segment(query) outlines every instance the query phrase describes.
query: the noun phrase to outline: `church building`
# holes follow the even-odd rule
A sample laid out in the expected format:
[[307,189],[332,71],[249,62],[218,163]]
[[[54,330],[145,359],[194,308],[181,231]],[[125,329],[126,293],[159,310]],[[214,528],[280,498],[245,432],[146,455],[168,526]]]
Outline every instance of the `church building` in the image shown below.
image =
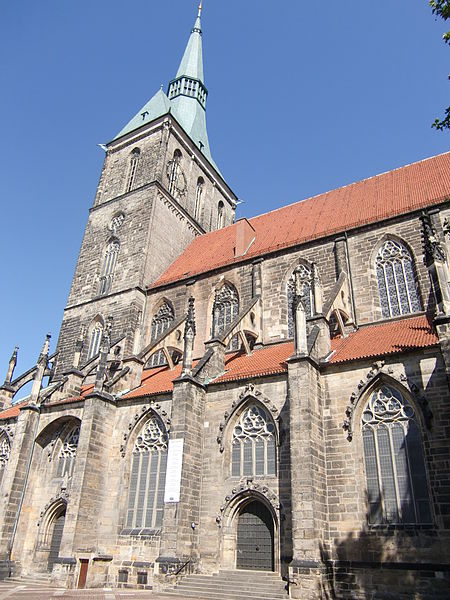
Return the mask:
[[[12,355],[0,394],[0,576],[40,577],[67,588],[123,587],[216,599],[247,596],[253,600],[292,598],[307,600],[340,598],[446,599],[450,598],[450,152],[440,155],[247,219],[235,220],[236,197],[214,161],[206,129],[207,90],[203,74],[201,7],[175,78],[155,94],[106,147],[104,164],[87,223],[55,353],[50,353],[48,336],[35,366],[23,374],[16,373],[17,348]],[[31,395],[18,402],[20,388],[32,381]]]

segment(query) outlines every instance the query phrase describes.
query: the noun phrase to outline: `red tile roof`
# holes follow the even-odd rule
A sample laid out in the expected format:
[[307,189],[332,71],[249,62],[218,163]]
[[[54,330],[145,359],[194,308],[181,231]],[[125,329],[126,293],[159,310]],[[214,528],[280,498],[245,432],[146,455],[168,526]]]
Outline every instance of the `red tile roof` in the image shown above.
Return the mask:
[[236,236],[236,224],[196,238],[151,287],[156,287],[283,248],[294,246],[307,241],[344,231],[445,201],[450,197],[450,156],[449,152],[310,198],[253,218],[249,220],[256,233],[256,238],[245,256],[234,258],[234,251]]
[[[364,327],[344,338],[340,337],[332,340],[332,353],[328,364],[338,364],[368,358],[397,354],[421,348],[437,346],[438,338],[426,316],[422,315]],[[222,383],[282,373],[287,371],[286,360],[293,355],[294,349],[293,341],[265,346],[249,355],[235,353],[227,355],[224,374],[215,379],[213,383]],[[141,386],[122,397],[127,399],[164,393],[170,393],[173,389],[173,380],[181,375],[181,365],[177,365],[172,371],[166,366],[144,370]]]
[[[93,389],[94,385],[82,386],[81,395],[77,397],[73,397],[67,398],[57,401],[46,404],[44,406],[50,407],[63,404],[67,404],[77,402],[84,399],[85,396]],[[25,400],[25,401],[17,403],[5,410],[0,412],[0,420],[5,420],[9,418],[18,416],[21,408],[29,404],[29,400]]]
[[400,353],[421,348],[436,346],[438,342],[438,338],[428,318],[423,315],[416,317],[411,317],[395,321],[362,327],[356,332],[345,338],[336,338],[332,340],[332,349],[334,353],[329,360],[329,364],[338,364],[360,359],[369,358]]

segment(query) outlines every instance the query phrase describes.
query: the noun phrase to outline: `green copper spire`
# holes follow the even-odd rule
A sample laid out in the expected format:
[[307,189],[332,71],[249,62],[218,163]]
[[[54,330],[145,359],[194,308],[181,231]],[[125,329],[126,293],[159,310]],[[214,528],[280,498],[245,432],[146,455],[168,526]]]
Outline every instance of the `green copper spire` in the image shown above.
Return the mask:
[[202,39],[201,18],[202,4],[200,4],[197,17],[175,79],[170,82],[167,95],[171,102],[173,114],[185,131],[208,159],[213,163],[210,152],[206,126],[205,110],[206,106],[207,90],[204,84],[202,48]]

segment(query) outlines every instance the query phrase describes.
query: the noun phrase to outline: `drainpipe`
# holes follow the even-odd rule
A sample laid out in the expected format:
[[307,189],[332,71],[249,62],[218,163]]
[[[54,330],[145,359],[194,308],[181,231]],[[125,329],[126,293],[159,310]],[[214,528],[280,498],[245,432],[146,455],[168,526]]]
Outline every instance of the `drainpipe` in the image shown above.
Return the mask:
[[355,324],[356,328],[358,328],[356,308],[354,295],[354,291],[352,273],[350,261],[349,249],[348,244],[348,237],[347,232],[344,232],[345,241],[346,245],[346,251],[347,259],[349,274],[350,287],[351,293],[351,298]]

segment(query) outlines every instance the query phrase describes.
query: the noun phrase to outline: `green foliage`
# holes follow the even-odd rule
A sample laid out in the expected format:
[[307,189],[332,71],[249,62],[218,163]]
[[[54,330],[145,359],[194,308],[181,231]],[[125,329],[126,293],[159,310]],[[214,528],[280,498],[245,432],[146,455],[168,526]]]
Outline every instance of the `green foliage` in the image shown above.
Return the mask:
[[[432,13],[440,17],[445,21],[450,18],[450,0],[429,0],[429,4],[432,9]],[[445,116],[442,120],[436,119],[431,126],[437,130],[442,131],[445,129],[450,129],[450,107],[448,107],[445,112]],[[443,39],[445,43],[450,44],[450,30],[443,35]]]

